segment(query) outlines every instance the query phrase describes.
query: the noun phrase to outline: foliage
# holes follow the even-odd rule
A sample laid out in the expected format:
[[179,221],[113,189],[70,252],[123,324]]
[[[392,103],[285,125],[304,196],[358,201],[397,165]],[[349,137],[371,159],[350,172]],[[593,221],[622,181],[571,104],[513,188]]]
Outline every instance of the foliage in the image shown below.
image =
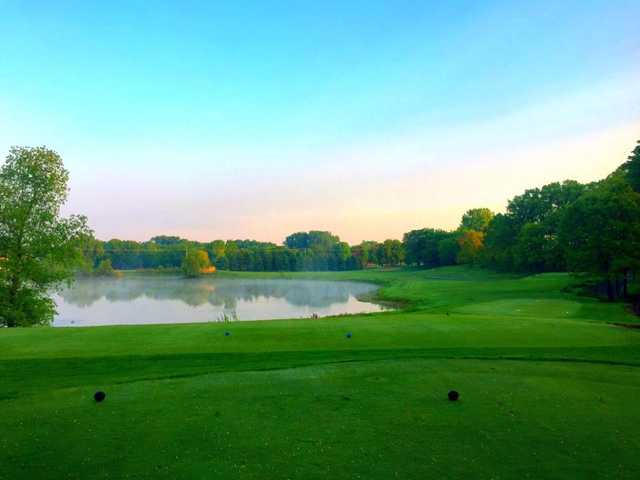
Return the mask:
[[378,254],[379,264],[383,266],[394,266],[404,263],[405,257],[405,253],[403,245],[401,241],[393,239],[387,239],[379,245],[380,254]]
[[82,264],[82,243],[92,235],[83,216],[60,217],[60,209],[67,199],[68,174],[59,155],[43,147],[32,148],[13,147],[0,171],[0,256],[3,260],[0,269],[0,324],[11,327],[49,323],[53,318],[55,306],[48,296],[50,289],[71,278],[75,268]]
[[333,235],[329,232],[325,231],[311,231],[309,232],[298,232],[288,236],[284,242],[287,247],[294,249],[310,249],[316,252],[320,252],[327,253],[335,244],[339,242],[339,237]]
[[457,234],[453,233],[441,239],[438,243],[438,258],[439,264],[443,266],[448,265],[452,265],[456,264],[458,255],[460,251],[460,246],[457,239]]
[[515,270],[520,271],[531,272],[564,271],[564,262],[563,253],[555,233],[549,231],[548,225],[540,223],[532,223],[525,223],[520,230],[513,248]]
[[623,164],[622,168],[628,182],[636,192],[640,192],[640,139],[636,146],[628,158],[627,162]]
[[378,264],[378,243],[374,241],[364,241],[357,245],[352,247],[352,255],[353,259],[352,264],[359,269],[365,268],[371,264]]
[[541,223],[548,222],[552,224],[557,224],[558,218],[557,214],[565,207],[577,199],[584,192],[586,187],[575,181],[571,180],[561,182],[556,182],[546,185],[541,188],[528,189],[522,194],[515,197],[508,202],[507,212],[515,221],[517,225],[521,227],[527,223]]
[[184,240],[177,236],[167,236],[161,235],[163,236],[156,236],[151,238],[150,242],[160,245],[166,246],[169,245],[177,245],[182,243]]
[[614,178],[587,192],[567,208],[561,223],[561,240],[565,250],[568,266],[571,271],[588,273],[607,281],[607,293],[610,300],[617,296],[617,290],[613,284],[618,280],[622,280],[625,289],[629,273],[638,271],[640,267],[640,193],[635,192],[627,182]]
[[514,216],[507,214],[497,214],[490,224],[485,237],[485,249],[482,256],[482,262],[486,265],[501,271],[515,271],[514,250],[519,232],[519,226]]
[[462,264],[473,264],[478,262],[484,245],[484,235],[482,232],[473,230],[469,230],[462,232],[458,238],[458,242],[460,249],[457,256],[457,263]]
[[200,276],[203,270],[207,269],[211,264],[208,254],[205,250],[197,249],[189,249],[186,253],[182,263],[182,269],[186,277],[194,278]]
[[94,274],[98,276],[108,277],[111,276],[116,276],[116,272],[113,268],[110,259],[103,259],[95,270]]
[[564,252],[559,242],[559,224],[565,209],[593,186],[580,184],[571,180],[556,182],[538,188],[530,189],[508,201],[507,213],[496,215],[487,228],[484,251],[482,255],[482,264],[503,271],[537,272],[554,271],[564,271],[566,267]]
[[487,208],[475,208],[467,211],[462,217],[460,227],[461,230],[473,230],[485,233],[491,221],[495,215],[494,212]]
[[413,230],[405,234],[403,239],[406,255],[406,261],[408,264],[431,268],[446,265],[444,262],[445,258],[440,258],[439,243],[449,238],[451,234],[443,230],[424,228],[426,229]]
[[216,268],[222,270],[247,271],[329,271],[351,270],[365,268],[371,264],[394,266],[404,263],[404,247],[400,241],[389,239],[382,243],[369,241],[352,247],[328,232],[313,231],[296,233],[287,237],[282,247],[269,242],[260,242],[252,240],[216,240],[205,243],[186,240],[171,236],[157,236],[146,242],[139,242],[114,239],[104,242],[94,241],[88,242],[84,249],[88,271],[95,269],[103,259],[109,259],[114,267],[119,270],[181,268],[186,252],[191,249],[205,250]]

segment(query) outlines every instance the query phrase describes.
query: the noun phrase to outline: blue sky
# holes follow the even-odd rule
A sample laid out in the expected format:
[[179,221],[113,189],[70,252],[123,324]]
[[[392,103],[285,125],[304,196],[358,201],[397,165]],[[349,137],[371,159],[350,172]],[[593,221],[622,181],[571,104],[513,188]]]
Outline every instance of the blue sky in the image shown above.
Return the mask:
[[425,226],[454,227],[465,209],[478,206],[502,209],[507,199],[525,188],[570,177],[585,181],[603,176],[622,162],[640,135],[640,11],[639,1],[443,2],[415,1],[287,2],[37,2],[0,0],[0,153],[14,145],[47,145],[61,153],[72,175],[69,211],[86,213],[98,236],[143,239],[162,233],[201,239],[249,237],[277,241],[292,231],[314,228],[330,229],[351,242],[401,236],[405,230]]

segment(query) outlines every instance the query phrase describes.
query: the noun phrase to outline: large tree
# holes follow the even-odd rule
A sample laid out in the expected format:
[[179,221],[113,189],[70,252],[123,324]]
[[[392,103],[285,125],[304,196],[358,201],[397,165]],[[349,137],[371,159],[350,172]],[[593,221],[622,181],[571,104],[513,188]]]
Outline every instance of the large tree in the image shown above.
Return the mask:
[[626,295],[626,289],[629,273],[640,271],[640,193],[635,192],[627,182],[617,177],[613,177],[584,194],[566,209],[560,224],[560,244],[565,248],[569,270],[573,272],[589,274],[606,283],[608,299],[613,300],[619,293],[618,285],[622,285],[622,294]]
[[499,214],[494,217],[487,228],[484,249],[481,260],[485,265],[502,270],[510,271],[515,270],[531,272],[552,271],[565,269],[565,258],[564,251],[560,246],[558,238],[559,223],[565,209],[579,198],[585,192],[593,185],[584,185],[572,180],[561,182],[555,182],[539,188],[529,189],[509,201],[506,214]]
[[489,225],[494,216],[494,212],[487,208],[475,208],[467,211],[462,217],[460,227],[461,230],[473,230],[482,232],[486,232]]
[[297,249],[304,249],[309,248],[309,233],[305,232],[296,232],[286,237],[284,243],[288,248]]
[[439,256],[439,243],[448,237],[449,233],[443,230],[424,228],[425,229],[413,230],[404,234],[403,241],[407,264],[417,265],[429,268],[440,266],[441,264]]
[[60,208],[65,203],[68,192],[68,174],[59,155],[43,147],[32,148],[13,147],[0,171],[0,324],[8,327],[25,326],[50,323],[55,313],[55,304],[49,296],[51,289],[72,278],[74,268],[83,262],[82,243],[91,233],[83,216],[60,217]]
[[519,227],[527,223],[536,223],[549,222],[553,228],[558,223],[558,213],[565,207],[578,199],[587,187],[573,180],[565,180],[563,183],[557,182],[545,185],[541,188],[528,189],[522,194],[515,197],[508,202],[507,212],[515,221]]

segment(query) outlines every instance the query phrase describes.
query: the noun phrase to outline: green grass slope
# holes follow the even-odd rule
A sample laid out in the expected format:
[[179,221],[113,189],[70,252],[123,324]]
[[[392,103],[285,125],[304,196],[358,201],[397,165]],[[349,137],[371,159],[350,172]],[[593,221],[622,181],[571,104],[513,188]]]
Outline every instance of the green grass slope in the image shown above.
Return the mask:
[[[424,271],[410,270],[288,274],[221,273],[225,276],[254,276],[358,280],[379,283],[381,300],[404,305],[401,311],[323,319],[215,324],[102,327],[65,329],[39,328],[0,330],[0,478],[207,478],[279,479],[284,478],[479,478],[638,478],[640,467],[640,330],[617,327],[611,322],[636,322],[623,305],[603,303],[562,292],[571,280],[564,274],[517,277],[458,267]],[[107,401],[96,405],[91,397],[98,388],[107,391]],[[460,390],[461,400],[453,404],[445,398],[449,389]]]

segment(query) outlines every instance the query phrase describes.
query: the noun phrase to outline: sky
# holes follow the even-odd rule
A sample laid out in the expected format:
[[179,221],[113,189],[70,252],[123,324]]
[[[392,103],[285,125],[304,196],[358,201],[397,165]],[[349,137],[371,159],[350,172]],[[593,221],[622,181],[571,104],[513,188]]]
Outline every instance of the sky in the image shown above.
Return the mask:
[[404,232],[419,227],[455,228],[465,210],[480,206],[503,212],[508,199],[529,188],[569,178],[587,182],[604,177],[624,161],[640,136],[640,4],[639,0],[487,1],[267,1],[192,2],[132,1],[86,2],[0,0],[0,159],[15,145],[45,145],[61,154],[71,175],[69,200],[63,212],[86,214],[97,237],[142,240],[164,233],[199,240],[249,238],[280,243],[288,233],[312,229],[332,231],[350,243],[401,237]]

